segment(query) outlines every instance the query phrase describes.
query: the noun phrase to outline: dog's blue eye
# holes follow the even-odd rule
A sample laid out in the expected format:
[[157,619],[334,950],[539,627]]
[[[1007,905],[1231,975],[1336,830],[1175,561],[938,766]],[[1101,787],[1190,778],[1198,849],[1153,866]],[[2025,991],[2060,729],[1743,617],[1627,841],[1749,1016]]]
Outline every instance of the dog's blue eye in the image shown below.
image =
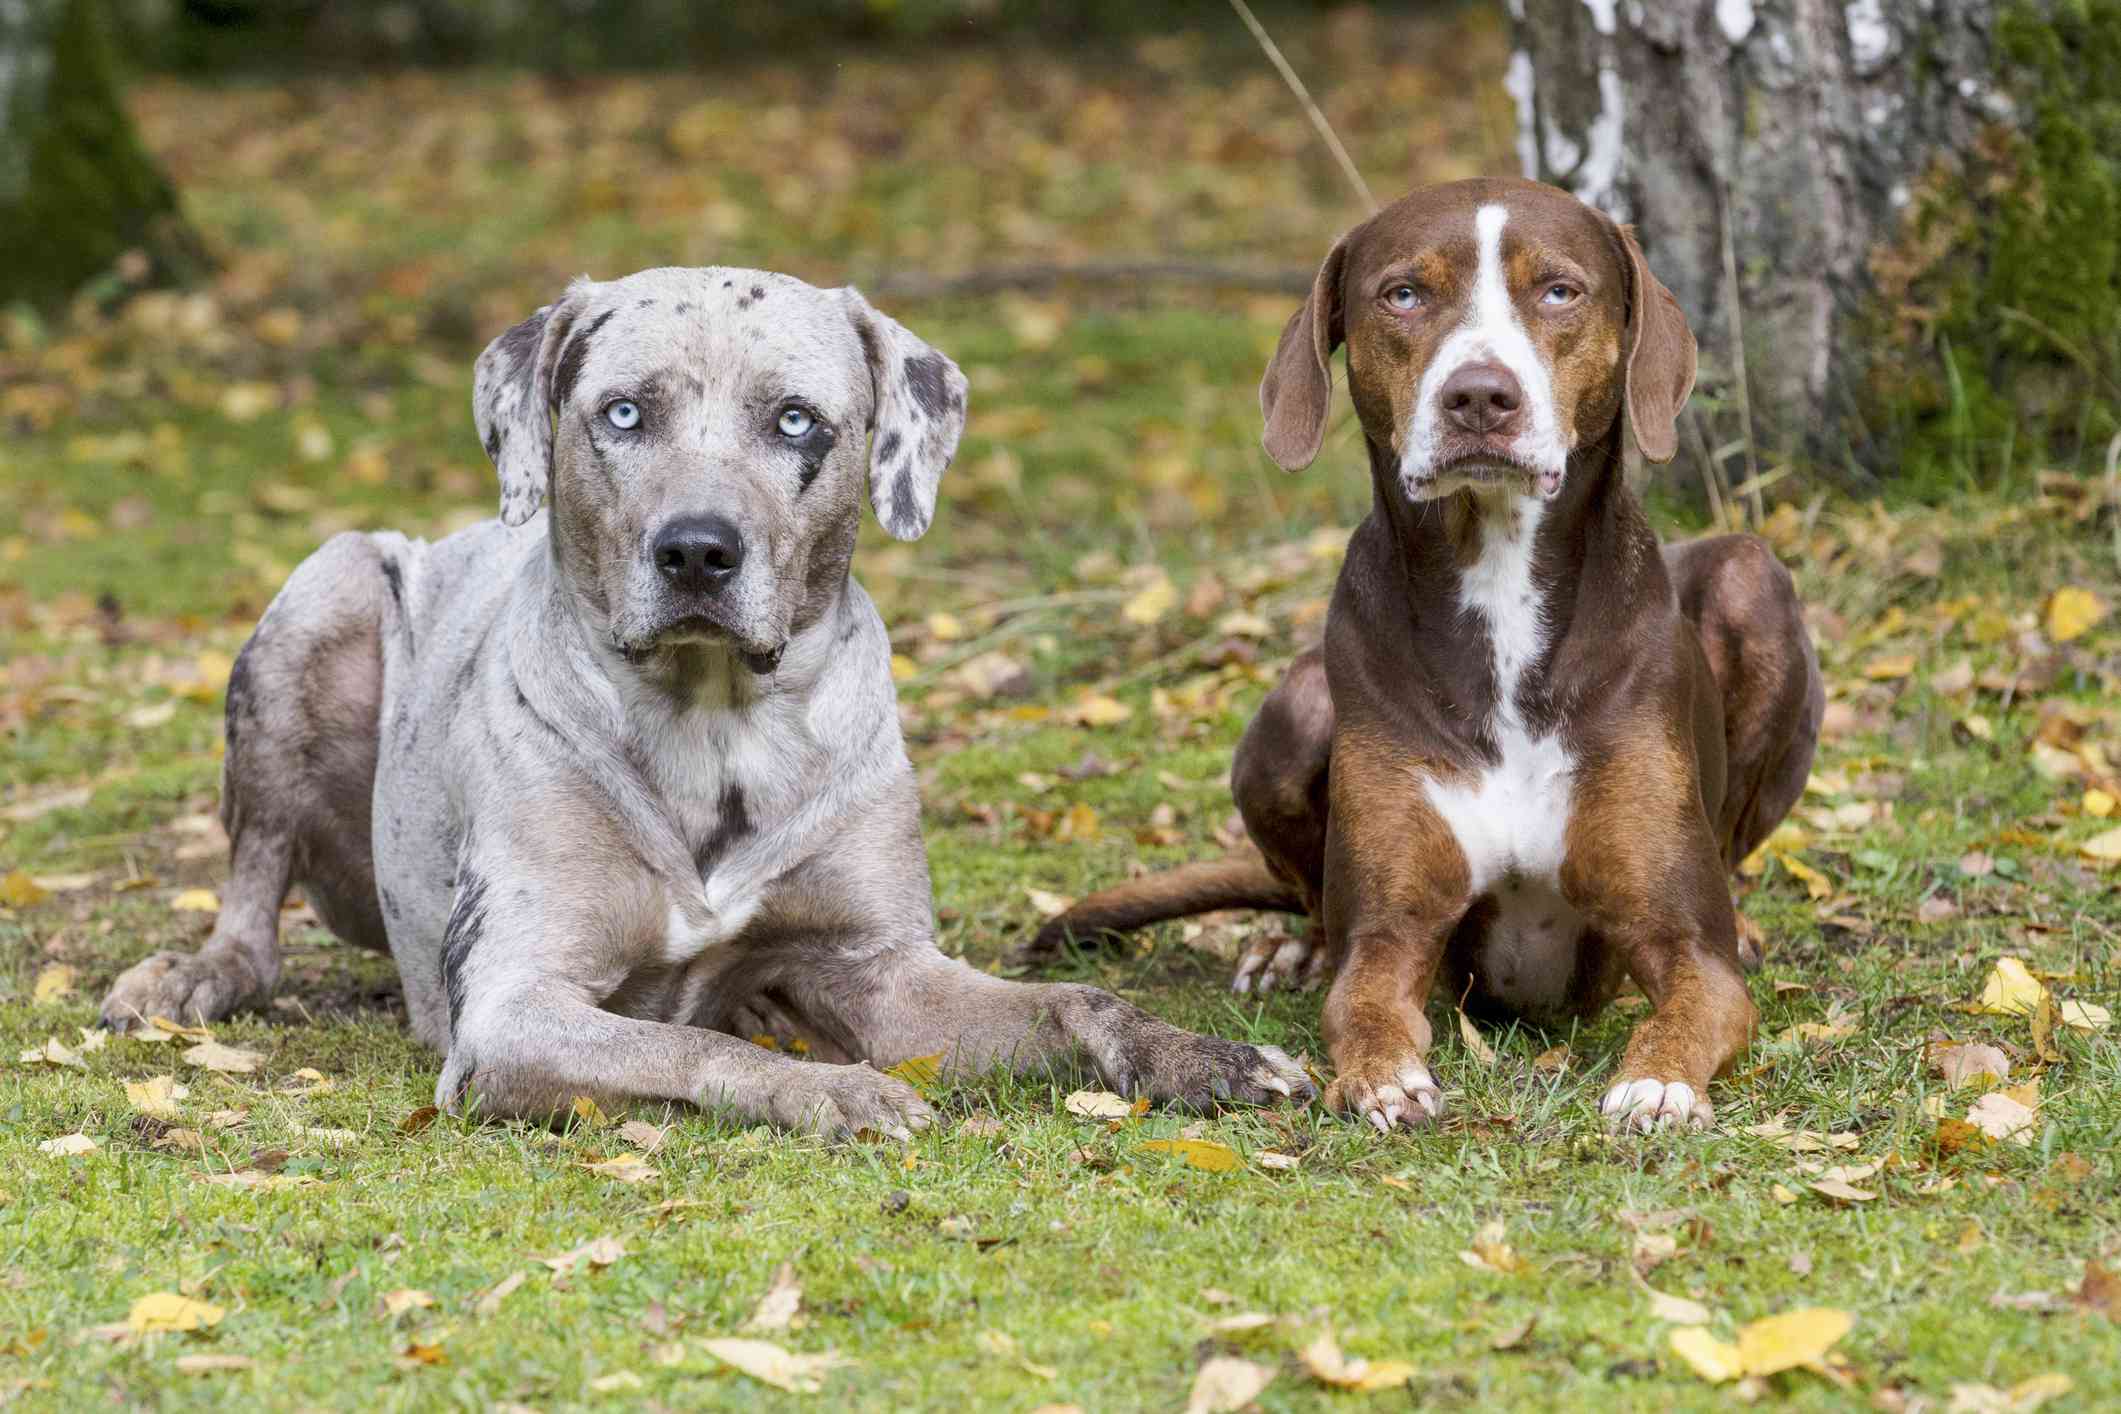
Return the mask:
[[635,403],[625,400],[620,400],[609,405],[605,410],[605,416],[612,426],[620,430],[631,430],[637,426],[641,419],[641,411]]
[[1401,285],[1393,288],[1386,295],[1387,302],[1397,309],[1408,310],[1416,308],[1420,302],[1419,293],[1410,285]]
[[1575,298],[1575,291],[1571,286],[1561,283],[1556,283],[1549,286],[1543,293],[1541,299],[1544,304],[1559,305],[1568,303]]
[[799,438],[807,434],[815,424],[811,414],[799,407],[792,406],[783,409],[779,416],[777,424],[778,430],[785,436],[792,438]]

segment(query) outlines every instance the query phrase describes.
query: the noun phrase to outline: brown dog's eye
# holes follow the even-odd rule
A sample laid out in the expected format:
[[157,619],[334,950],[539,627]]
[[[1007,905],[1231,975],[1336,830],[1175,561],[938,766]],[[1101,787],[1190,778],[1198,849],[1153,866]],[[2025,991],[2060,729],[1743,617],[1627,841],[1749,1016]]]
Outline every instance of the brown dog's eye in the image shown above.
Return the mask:
[[1547,287],[1542,294],[1541,303],[1549,305],[1565,305],[1574,301],[1579,293],[1573,287],[1563,282],[1555,282]]

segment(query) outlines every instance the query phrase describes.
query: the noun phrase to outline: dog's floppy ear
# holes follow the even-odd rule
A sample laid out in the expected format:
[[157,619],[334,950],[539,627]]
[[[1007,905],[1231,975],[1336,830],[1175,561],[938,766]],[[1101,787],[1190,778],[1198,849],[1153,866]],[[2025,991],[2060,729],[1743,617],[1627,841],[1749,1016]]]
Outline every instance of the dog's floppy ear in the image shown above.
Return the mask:
[[966,421],[968,381],[952,361],[892,319],[875,310],[859,292],[848,286],[842,293],[866,357],[874,390],[869,469],[870,500],[881,524],[897,540],[914,540],[927,530],[934,516],[940,479],[953,456]]
[[1343,236],[1332,248],[1316,274],[1309,297],[1287,322],[1260,385],[1259,398],[1265,424],[1262,441],[1269,455],[1287,471],[1300,471],[1314,460],[1322,445],[1331,399],[1331,355],[1345,339],[1340,294],[1348,237]]
[[1677,450],[1676,420],[1694,385],[1697,368],[1697,342],[1673,293],[1651,274],[1632,226],[1622,225],[1617,228],[1629,269],[1629,323],[1626,360],[1626,410],[1635,441],[1645,458],[1654,463],[1670,462]]
[[521,525],[535,514],[549,486],[553,446],[553,378],[560,351],[581,303],[578,283],[552,305],[546,306],[494,339],[475,362],[473,409],[477,433],[500,478],[502,521],[511,526]]

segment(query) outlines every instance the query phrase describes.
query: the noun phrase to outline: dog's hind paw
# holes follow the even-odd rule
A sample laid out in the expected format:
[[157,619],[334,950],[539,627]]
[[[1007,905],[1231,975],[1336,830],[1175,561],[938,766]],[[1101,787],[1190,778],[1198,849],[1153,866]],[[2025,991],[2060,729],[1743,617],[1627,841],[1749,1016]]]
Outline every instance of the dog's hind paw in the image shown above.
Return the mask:
[[1396,1126],[1420,1128],[1438,1121],[1443,1109],[1441,1090],[1427,1066],[1417,1058],[1375,1067],[1359,1065],[1341,1070],[1325,1093],[1328,1109],[1367,1121],[1381,1132],[1388,1133]]
[[1309,936],[1289,937],[1266,932],[1251,938],[1241,956],[1231,982],[1231,992],[1242,995],[1254,992],[1265,995],[1278,989],[1309,991],[1316,987],[1321,979],[1325,954]]
[[1666,1127],[1706,1128],[1714,1118],[1711,1105],[1686,1082],[1642,1078],[1614,1084],[1599,1103],[1607,1127],[1615,1132],[1632,1131],[1645,1134]]

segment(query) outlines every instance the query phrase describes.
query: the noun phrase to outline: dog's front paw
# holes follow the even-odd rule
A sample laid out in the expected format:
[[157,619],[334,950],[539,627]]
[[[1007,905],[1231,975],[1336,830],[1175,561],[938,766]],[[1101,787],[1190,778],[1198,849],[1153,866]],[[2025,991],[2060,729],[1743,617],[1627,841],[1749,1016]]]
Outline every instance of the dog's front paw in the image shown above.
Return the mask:
[[196,1025],[221,1019],[244,1006],[263,1004],[269,991],[240,954],[226,951],[194,953],[160,952],[140,961],[117,978],[103,1002],[100,1019],[105,1026],[121,1033],[144,1026],[150,1017],[159,1016],[185,1024]]
[[1257,991],[1263,996],[1278,989],[1313,990],[1322,978],[1325,952],[1314,943],[1312,936],[1290,937],[1268,933],[1254,936],[1247,944],[1232,978],[1231,990],[1239,995]]
[[1619,1082],[1609,1089],[1599,1105],[1607,1127],[1615,1132],[1632,1131],[1645,1134],[1666,1127],[1706,1128],[1714,1118],[1711,1105],[1686,1082],[1642,1078]]
[[1389,1133],[1398,1124],[1416,1130],[1439,1120],[1443,1107],[1441,1090],[1425,1063],[1418,1058],[1409,1057],[1396,1061],[1376,1063],[1357,1062],[1340,1070],[1326,1092],[1327,1107],[1338,1113],[1366,1120],[1381,1132]]
[[789,1066],[790,1075],[776,1083],[768,1096],[766,1117],[775,1127],[835,1140],[851,1138],[868,1131],[908,1142],[913,1132],[932,1125],[935,1114],[910,1083],[874,1070],[865,1062],[847,1065],[800,1063]]

